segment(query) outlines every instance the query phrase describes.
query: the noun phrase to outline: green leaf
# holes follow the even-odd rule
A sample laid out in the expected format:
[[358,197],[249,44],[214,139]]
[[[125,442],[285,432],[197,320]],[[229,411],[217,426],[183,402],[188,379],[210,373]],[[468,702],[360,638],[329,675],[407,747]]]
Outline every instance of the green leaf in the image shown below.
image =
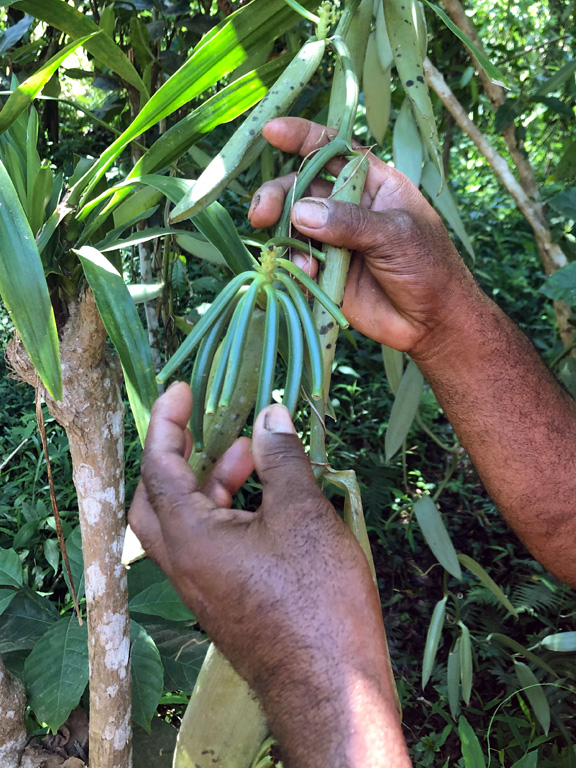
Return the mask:
[[165,227],[154,227],[145,230],[139,231],[124,240],[117,240],[101,248],[101,244],[95,245],[96,249],[103,253],[130,247],[144,243],[162,237],[170,235],[180,235],[185,231],[177,228]]
[[498,68],[489,61],[489,60],[470,39],[449,17],[441,8],[426,0],[426,4],[437,14],[458,39],[460,39],[469,50],[492,82],[505,88],[509,88],[503,75]]
[[383,361],[387,380],[393,394],[396,395],[402,379],[403,372],[404,358],[403,353],[385,345],[381,345]]
[[15,596],[17,594],[16,591],[8,589],[0,589],[0,614],[1,616],[8,607]]
[[414,512],[427,543],[434,555],[447,571],[460,580],[462,575],[458,557],[440,514],[435,504],[429,496],[425,494],[414,505]]
[[44,542],[44,555],[47,561],[57,575],[60,558],[60,551],[57,539],[46,539]]
[[549,731],[551,718],[550,708],[542,686],[530,668],[522,662],[514,661],[516,675],[521,686],[529,701],[536,718],[547,735]]
[[[80,526],[78,525],[72,531],[66,540],[66,548],[75,589],[78,600],[81,600],[84,595],[84,567]],[[71,593],[71,588],[67,572],[64,567],[63,572],[64,579]]]
[[555,195],[547,201],[548,205],[563,216],[569,219],[576,220],[576,187],[570,187]]
[[516,610],[502,590],[479,564],[469,556],[462,554],[458,554],[458,558],[461,564],[468,568],[481,582],[485,586],[492,592],[515,618],[519,618]]
[[442,182],[441,178],[435,166],[430,162],[426,162],[423,169],[421,183],[424,190],[428,195],[432,203],[444,217],[455,233],[460,239],[473,260],[475,259],[475,254],[473,246],[462,221],[456,204],[448,186],[444,185],[443,190],[439,192]]
[[165,580],[151,585],[130,600],[129,607],[132,612],[137,613],[159,616],[174,621],[194,621],[195,617],[183,603],[177,592],[169,581]]
[[207,261],[214,264],[225,265],[226,263],[220,250],[211,243],[206,240],[204,236],[186,232],[187,233],[176,236],[176,241],[178,245],[183,251],[196,257]]
[[152,406],[158,394],[154,368],[147,336],[143,328],[135,305],[121,275],[101,253],[92,247],[84,246],[76,252],[80,259],[87,279],[93,292],[103,323],[120,359],[124,373],[127,392],[141,442],[144,443]]
[[158,650],[154,642],[143,627],[131,620],[130,625],[131,649],[130,657],[131,665],[133,710],[132,715],[133,721],[150,733],[150,724],[163,691],[163,669]]
[[462,715],[459,719],[458,730],[461,742],[462,755],[464,762],[464,768],[486,768],[486,761],[479,741],[473,729],[465,718]]
[[54,56],[40,69],[22,83],[10,96],[0,112],[0,134],[5,132],[22,112],[27,109],[37,95],[44,87],[67,57],[79,47],[84,45],[93,35],[89,35],[80,38],[66,46]]
[[431,675],[443,628],[445,616],[447,598],[446,596],[436,604],[428,630],[424,652],[422,670],[422,689],[424,689]]
[[377,143],[382,145],[388,126],[391,108],[391,69],[382,69],[377,48],[377,38],[376,31],[372,31],[369,36],[364,65],[363,80],[364,101],[366,112],[366,119],[371,133]]
[[424,150],[420,133],[415,120],[410,100],[405,97],[395,122],[393,134],[393,159],[394,165],[399,171],[407,176],[419,188],[422,177]]
[[501,633],[493,633],[488,636],[487,640],[490,642],[494,639],[502,643],[523,656],[528,660],[540,667],[556,678],[559,676],[548,664],[535,654],[527,649],[515,640]]
[[206,238],[211,243],[221,252],[227,264],[234,274],[238,274],[242,272],[253,268],[254,261],[246,247],[241,240],[231,216],[219,202],[215,201],[192,218],[193,223]]
[[27,588],[21,588],[16,592],[14,597],[4,612],[0,624],[0,653],[24,650],[33,648],[38,639],[43,635],[58,618],[58,611],[47,598],[38,595],[33,591]]
[[569,143],[557,165],[552,178],[559,181],[565,179],[576,178],[576,140]]
[[458,622],[461,628],[460,647],[460,676],[462,688],[462,697],[467,705],[469,705],[471,695],[473,675],[472,654],[471,642],[469,628],[462,622]]
[[157,646],[164,669],[164,690],[181,690],[188,694],[192,692],[209,646],[209,640],[205,635],[185,625],[157,618],[143,620],[146,629],[152,637]]
[[18,555],[14,549],[4,549],[0,548],[0,585],[5,586],[19,587],[23,584],[22,566]]
[[76,204],[80,196],[82,205],[86,203],[95,185],[127,145],[162,119],[173,113],[198,96],[241,63],[257,48],[284,33],[295,21],[294,12],[286,6],[284,0],[255,0],[229,16],[207,34],[201,41],[185,64],[157,90],[134,119],[129,127],[114,143],[109,146],[81,180],[76,184],[71,193],[70,204]]
[[29,356],[47,390],[55,400],[62,400],[62,380],[57,329],[43,268],[34,237],[15,189],[4,166],[0,161],[0,294]]
[[164,283],[159,283],[157,284],[129,284],[127,287],[132,298],[135,304],[144,303],[151,301],[157,298],[161,295],[164,288]]
[[576,72],[576,60],[572,60],[563,65],[556,73],[546,80],[540,85],[535,93],[538,96],[545,96],[555,91],[558,91],[563,84],[570,79],[571,79]]
[[392,407],[385,439],[385,446],[386,460],[389,461],[395,454],[401,446],[407,435],[415,418],[423,389],[424,381],[423,376],[414,362],[410,360],[401,381]]
[[28,694],[28,702],[40,722],[45,722],[54,733],[66,720],[71,712],[77,705],[86,687],[89,677],[87,626],[85,622],[80,626],[75,615],[57,621],[42,637],[36,644],[25,662],[24,671],[24,680]]
[[571,262],[550,275],[539,290],[546,296],[555,301],[564,301],[571,306],[576,306],[576,262]]
[[576,631],[569,631],[567,632],[562,632],[547,636],[541,641],[541,645],[549,650],[557,652],[576,652]]
[[[64,32],[74,40],[100,32],[100,28],[87,16],[61,0],[21,0],[12,4],[13,8],[29,14]],[[143,94],[147,95],[146,87],[135,69],[127,57],[111,38],[105,33],[96,36],[86,42],[85,49],[101,63],[108,67],[116,74]]]
[[[204,135],[219,125],[231,121],[253,106],[266,95],[268,89],[291,60],[292,55],[282,56],[247,74],[224,88],[162,134],[140,159],[129,173],[128,178],[152,174],[168,167],[182,156]],[[102,213],[102,218],[121,201],[129,195],[129,190],[124,189],[116,192],[106,209]],[[94,206],[92,201],[84,207],[89,210]]]
[[538,752],[539,751],[535,750],[525,755],[519,760],[512,765],[511,768],[538,768]]
[[447,687],[449,706],[451,714],[454,719],[458,716],[460,709],[459,703],[460,699],[460,638],[458,638],[453,649],[449,652],[447,667]]

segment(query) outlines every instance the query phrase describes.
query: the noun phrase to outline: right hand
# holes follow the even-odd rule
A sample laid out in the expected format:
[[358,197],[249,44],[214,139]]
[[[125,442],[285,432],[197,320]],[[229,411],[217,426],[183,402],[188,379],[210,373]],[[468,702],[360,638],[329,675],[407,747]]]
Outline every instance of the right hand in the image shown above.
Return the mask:
[[[353,327],[367,336],[401,351],[425,353],[429,340],[433,348],[438,342],[431,339],[459,324],[452,320],[456,310],[468,307],[470,295],[477,292],[474,280],[458,254],[440,218],[414,185],[401,173],[369,153],[370,164],[361,205],[329,200],[330,185],[322,181],[314,182],[310,191],[314,196],[298,201],[292,209],[291,221],[299,233],[316,241],[350,249],[353,253],[344,299],[343,312]],[[305,156],[327,142],[329,129],[301,118],[278,118],[264,125],[263,135],[270,143],[283,151]],[[284,201],[294,181],[294,174],[264,183],[255,194],[249,214],[250,223],[257,228],[270,227],[279,219]],[[294,261],[313,275],[318,267],[300,254]],[[337,174],[345,161],[336,158],[327,168]],[[314,221],[313,216],[324,217],[326,222]]]

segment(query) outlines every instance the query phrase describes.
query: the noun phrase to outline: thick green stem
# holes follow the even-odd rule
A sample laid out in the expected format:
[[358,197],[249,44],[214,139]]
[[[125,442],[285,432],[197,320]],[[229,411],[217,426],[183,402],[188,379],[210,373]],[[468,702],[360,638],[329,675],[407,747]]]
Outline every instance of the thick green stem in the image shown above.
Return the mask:
[[[339,329],[338,325],[320,302],[316,301],[314,305],[314,316],[321,342],[323,362],[323,375],[324,387],[322,400],[316,404],[317,413],[312,415],[311,434],[311,459],[315,467],[316,474],[322,474],[326,465],[324,420],[329,393],[332,368]],[[338,307],[342,305],[351,255],[347,249],[329,246],[325,248],[326,259],[319,276],[319,286]],[[332,199],[356,203],[360,202],[368,166],[368,159],[357,153],[346,165],[336,180]]]

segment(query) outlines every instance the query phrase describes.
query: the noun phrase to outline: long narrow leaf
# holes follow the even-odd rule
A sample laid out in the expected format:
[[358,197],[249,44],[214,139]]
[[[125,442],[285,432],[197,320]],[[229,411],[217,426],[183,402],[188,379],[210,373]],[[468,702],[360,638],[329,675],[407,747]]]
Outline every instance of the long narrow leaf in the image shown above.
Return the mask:
[[[43,67],[28,78],[11,94],[0,113],[0,134],[4,133],[16,119],[31,103],[36,96],[44,87],[67,57],[79,47],[84,45],[94,35],[87,35],[76,40],[65,47],[49,60]],[[92,34],[101,34],[97,32]]]
[[430,162],[426,162],[422,173],[421,182],[422,187],[429,197],[432,203],[444,217],[456,234],[460,239],[473,260],[475,259],[475,252],[471,241],[467,233],[459,213],[456,203],[448,186],[446,184],[440,192],[442,180],[435,166]]
[[466,704],[469,704],[471,695],[473,674],[471,642],[469,628],[462,622],[458,622],[461,628],[460,647],[460,676],[462,688],[462,696]]
[[427,635],[424,653],[422,671],[422,689],[424,689],[431,675],[444,624],[447,597],[446,596],[436,604],[428,630]]
[[534,713],[538,721],[547,735],[549,731],[551,718],[550,707],[542,687],[540,683],[530,668],[522,662],[514,661],[516,675],[520,684],[524,688],[523,692],[527,697]]
[[460,698],[460,638],[458,638],[452,651],[449,653],[447,667],[447,687],[449,706],[452,717],[455,719],[459,713],[460,708],[459,704]]
[[35,240],[15,189],[4,166],[0,161],[0,295],[10,313],[11,318],[44,386],[55,400],[62,399],[62,379],[57,328],[42,264]]
[[[12,4],[13,8],[29,14],[64,32],[73,39],[86,36],[102,30],[84,14],[62,0],[21,0]],[[86,43],[86,48],[98,61],[107,66],[116,74],[143,94],[147,94],[147,90],[141,78],[125,54],[106,33],[95,37]]]
[[[257,48],[284,33],[296,21],[294,11],[287,6],[284,0],[252,0],[252,2],[232,14],[205,36],[185,64],[156,91],[128,128],[113,144],[109,146],[87,173],[73,188],[70,199],[71,204],[77,203],[82,195],[82,204],[86,203],[94,186],[127,145],[145,131],[195,98],[240,64]],[[305,0],[306,5],[314,5],[310,0]]]
[[94,248],[86,246],[77,251],[87,279],[93,292],[103,323],[120,359],[124,373],[128,397],[135,420],[141,442],[144,442],[152,406],[158,394],[153,363],[147,338],[133,300],[121,276],[105,256]]
[[[272,61],[237,80],[221,90],[184,118],[161,135],[136,164],[129,174],[128,179],[135,177],[154,173],[167,167],[184,155],[201,137],[219,125],[233,120],[255,104],[266,95],[269,87],[292,58],[290,54]],[[102,221],[111,210],[130,194],[130,189],[122,189],[117,191],[105,210],[101,214]],[[94,207],[93,199],[82,208],[83,215]]]
[[515,652],[520,654],[530,661],[543,669],[556,678],[558,677],[558,674],[542,659],[531,651],[527,649],[517,641],[501,633],[493,633],[488,636],[487,640],[490,642],[494,639],[507,646]]
[[402,377],[391,412],[385,439],[385,452],[387,460],[391,459],[398,450],[407,436],[416,414],[422,393],[424,380],[422,375],[415,363],[410,361]]
[[555,652],[576,652],[576,631],[569,631],[567,632],[562,632],[547,636],[541,641],[541,645],[546,648]]
[[436,506],[430,497],[426,495],[420,498],[414,505],[414,512],[428,545],[437,559],[449,573],[459,579],[462,575],[457,555],[451,540]]
[[470,570],[481,582],[485,586],[492,592],[515,618],[519,618],[516,610],[502,590],[479,564],[469,556],[460,553],[458,556],[460,563]]
[[492,82],[505,88],[509,88],[503,75],[498,68],[489,61],[489,60],[470,39],[449,17],[442,9],[429,1],[425,0],[426,4],[434,11],[452,32],[455,36],[459,38],[470,51]]
[[465,718],[462,715],[459,719],[458,730],[461,742],[462,755],[464,762],[464,768],[486,768],[486,761],[479,741],[473,729]]

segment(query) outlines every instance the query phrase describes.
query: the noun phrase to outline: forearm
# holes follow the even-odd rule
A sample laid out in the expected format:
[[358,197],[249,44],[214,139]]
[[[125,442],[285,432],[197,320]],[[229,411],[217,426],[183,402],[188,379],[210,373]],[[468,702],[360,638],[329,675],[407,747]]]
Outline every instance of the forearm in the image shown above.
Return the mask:
[[389,672],[385,663],[379,667],[378,660],[371,660],[370,666],[363,669],[357,666],[340,670],[336,675],[332,669],[325,674],[311,674],[298,683],[290,681],[274,694],[268,695],[263,702],[272,731],[279,742],[283,763],[288,768],[316,768],[320,764],[336,768],[410,768],[411,764],[402,732]]
[[576,567],[574,557],[576,544],[576,410],[574,402],[564,391],[547,369],[528,340],[501,310],[478,290],[462,302],[446,327],[419,347],[414,358],[431,385],[440,403],[475,465],[489,493],[507,521],[535,557],[566,583],[576,586]]

